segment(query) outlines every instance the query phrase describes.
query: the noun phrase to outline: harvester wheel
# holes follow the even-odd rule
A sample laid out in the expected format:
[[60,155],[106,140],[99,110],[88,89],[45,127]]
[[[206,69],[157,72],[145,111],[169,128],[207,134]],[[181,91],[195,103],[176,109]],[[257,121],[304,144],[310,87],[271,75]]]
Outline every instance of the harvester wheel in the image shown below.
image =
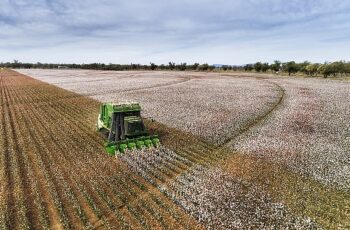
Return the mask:
[[99,130],[100,135],[105,139],[107,139],[109,135],[109,130],[104,128],[103,128]]

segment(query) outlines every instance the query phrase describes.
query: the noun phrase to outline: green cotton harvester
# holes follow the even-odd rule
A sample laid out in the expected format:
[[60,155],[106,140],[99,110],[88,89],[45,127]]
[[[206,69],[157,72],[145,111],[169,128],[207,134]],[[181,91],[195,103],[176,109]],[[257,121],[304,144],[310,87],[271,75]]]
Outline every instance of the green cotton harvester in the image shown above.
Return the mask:
[[127,150],[139,149],[157,147],[161,144],[157,135],[150,135],[146,129],[141,116],[141,106],[137,103],[114,104],[110,103],[104,103],[100,105],[100,112],[98,118],[97,127],[98,129],[108,141],[105,146],[105,148],[108,154],[113,155],[123,153]]

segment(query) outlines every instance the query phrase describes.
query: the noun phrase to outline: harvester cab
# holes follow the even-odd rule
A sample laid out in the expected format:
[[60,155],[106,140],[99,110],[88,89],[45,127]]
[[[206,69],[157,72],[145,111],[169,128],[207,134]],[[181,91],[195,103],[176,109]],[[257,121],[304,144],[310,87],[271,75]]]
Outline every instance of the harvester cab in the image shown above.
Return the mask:
[[146,129],[141,116],[141,106],[137,103],[114,104],[110,103],[104,103],[100,105],[100,112],[98,118],[97,126],[98,130],[104,135],[107,140],[105,147],[108,154],[113,155],[120,153],[124,153],[128,149],[140,149],[145,148],[158,147],[160,143],[157,135],[150,135]]

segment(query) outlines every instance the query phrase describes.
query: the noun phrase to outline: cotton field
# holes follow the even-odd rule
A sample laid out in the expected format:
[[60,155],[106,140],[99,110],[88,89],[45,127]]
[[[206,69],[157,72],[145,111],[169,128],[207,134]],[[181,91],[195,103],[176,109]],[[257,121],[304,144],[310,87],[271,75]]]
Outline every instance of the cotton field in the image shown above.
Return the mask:
[[[280,100],[281,94],[280,90],[275,84],[254,78],[220,76],[217,74],[185,73],[169,73],[165,72],[153,73],[106,72],[94,71],[78,71],[66,70],[62,71],[46,70],[42,72],[35,70],[23,70],[22,72],[41,80],[54,84],[65,89],[85,95],[89,95],[100,101],[107,102],[115,102],[136,101],[141,103],[144,109],[145,115],[170,126],[198,135],[211,143],[218,144],[224,143],[243,129],[260,116],[264,115]],[[103,81],[108,74],[108,79]]]
[[[126,72],[81,70],[18,70],[24,74],[67,90],[57,91],[55,99],[74,98],[72,102],[66,100],[64,105],[57,101],[58,109],[64,111],[67,106],[72,110],[77,107],[82,111],[88,111],[90,115],[80,115],[87,123],[78,125],[92,133],[100,102],[114,102],[137,101],[143,106],[143,117],[152,118],[156,121],[151,126],[162,134],[160,138],[164,144],[160,148],[128,152],[114,159],[119,168],[125,169],[134,179],[125,178],[121,180],[125,189],[131,184],[136,187],[133,191],[116,190],[112,187],[97,191],[103,200],[96,203],[99,208],[95,213],[104,212],[104,201],[113,211],[116,207],[111,194],[117,194],[121,211],[117,217],[124,227],[141,225],[171,227],[181,223],[183,212],[188,215],[186,220],[193,228],[224,229],[239,229],[252,227],[262,229],[310,229],[326,228],[345,229],[350,227],[350,186],[350,85],[348,81],[252,74],[161,71]],[[41,102],[41,94],[33,99],[32,90],[27,90],[30,95],[25,101]],[[109,174],[113,183],[120,181],[109,168]],[[156,221],[148,223],[144,215],[156,217]],[[130,206],[122,203],[130,197],[134,200]],[[92,154],[100,150],[91,147],[88,152]],[[171,206],[171,211],[165,215],[166,208]],[[138,192],[142,198],[138,202]],[[74,202],[79,203],[78,195]],[[45,84],[37,84],[44,88]],[[52,98],[45,94],[45,98]]]

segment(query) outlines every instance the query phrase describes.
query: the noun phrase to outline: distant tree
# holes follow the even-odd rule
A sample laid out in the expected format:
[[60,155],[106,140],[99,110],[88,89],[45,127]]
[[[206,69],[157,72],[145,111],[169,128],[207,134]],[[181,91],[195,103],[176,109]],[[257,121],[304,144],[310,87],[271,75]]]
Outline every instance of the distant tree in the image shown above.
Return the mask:
[[178,68],[179,68],[180,71],[185,71],[186,69],[186,67],[187,63],[181,63]]
[[198,70],[203,71],[207,71],[209,68],[209,66],[206,62],[205,64],[199,65]]
[[209,71],[213,71],[216,67],[213,65],[208,65],[208,69]]
[[156,64],[151,62],[150,65],[151,70],[155,70],[157,67],[157,65]]
[[269,64],[267,63],[263,63],[261,67],[261,71],[264,72],[268,71],[270,68]]
[[337,73],[333,75],[336,76],[338,74],[342,75],[346,73],[346,63],[343,61],[337,61],[335,62],[334,62],[330,65],[332,65],[333,72]]
[[198,68],[200,64],[198,63],[194,63],[192,66],[192,70],[198,70]]
[[275,72],[276,72],[280,71],[281,67],[281,62],[277,60],[275,60],[273,64],[270,65],[271,70]]
[[306,73],[308,76],[313,76],[317,74],[318,70],[318,69],[320,65],[316,63],[315,64],[311,64],[311,63],[309,64],[305,67]]
[[296,61],[291,61],[283,64],[283,68],[287,73],[288,71],[288,75],[291,76],[289,75],[294,74],[298,72],[298,65],[294,62]]
[[345,63],[344,70],[345,70],[345,74],[350,74],[350,62],[346,62],[348,63]]
[[303,72],[301,73],[307,74],[307,70],[306,67],[310,64],[312,64],[310,62],[306,61],[305,61],[302,63],[297,64],[298,66],[298,71]]
[[325,64],[321,64],[318,69],[318,72],[323,75],[324,78],[327,78],[331,73],[332,72],[330,66],[329,68],[329,63],[323,63]]
[[171,70],[175,69],[175,63],[171,62],[169,62],[169,69]]
[[252,64],[245,64],[247,65],[243,65],[245,66],[243,67],[245,71],[252,71],[254,69],[254,65]]
[[238,66],[234,65],[232,67],[231,65],[231,69],[234,71],[243,70],[245,70],[244,67],[245,66]]
[[262,63],[261,62],[257,62],[254,64],[254,68],[257,72],[261,72],[262,70]]

